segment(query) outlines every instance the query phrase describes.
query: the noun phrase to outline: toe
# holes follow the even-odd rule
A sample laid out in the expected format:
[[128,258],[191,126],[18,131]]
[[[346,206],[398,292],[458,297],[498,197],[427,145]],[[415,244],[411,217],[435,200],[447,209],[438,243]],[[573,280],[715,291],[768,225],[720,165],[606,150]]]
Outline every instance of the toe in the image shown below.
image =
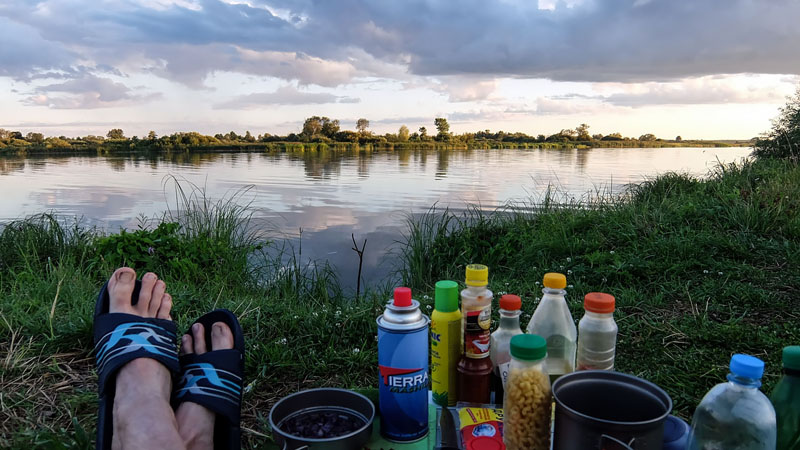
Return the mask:
[[212,350],[229,349],[233,349],[234,341],[232,332],[228,325],[223,322],[217,322],[212,325],[211,336],[211,341]]
[[149,307],[155,285],[158,279],[157,275],[151,272],[147,272],[142,278],[141,283],[141,287],[138,302],[136,305],[136,309],[139,314],[146,317],[149,315]]
[[136,274],[132,268],[127,267],[123,267],[116,270],[109,280],[107,289],[110,297],[109,308],[109,312],[113,312],[134,313],[134,308],[132,304],[132,294],[135,286]]
[[172,299],[171,294],[165,293],[161,301],[161,304],[155,316],[160,319],[167,319],[167,320],[171,319],[170,313],[172,306]]
[[195,323],[192,327],[192,331],[194,348],[194,352],[198,354],[202,354],[206,352],[207,348],[205,340],[205,331],[203,325],[199,323]]
[[166,290],[166,286],[165,282],[161,280],[157,280],[154,285],[148,309],[148,313],[150,317],[156,317],[161,307],[165,294]]
[[194,352],[193,345],[192,336],[189,334],[184,334],[181,339],[180,354],[182,355],[191,354]]

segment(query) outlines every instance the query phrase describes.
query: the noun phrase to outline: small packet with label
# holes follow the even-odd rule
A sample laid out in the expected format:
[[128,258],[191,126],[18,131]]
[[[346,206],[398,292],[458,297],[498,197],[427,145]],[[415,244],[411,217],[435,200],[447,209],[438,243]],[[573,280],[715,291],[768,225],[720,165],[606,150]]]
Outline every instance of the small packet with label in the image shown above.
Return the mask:
[[472,405],[459,402],[457,406],[458,412],[459,426],[462,448],[466,450],[506,450],[503,441],[503,410],[499,408],[494,408],[489,405]]

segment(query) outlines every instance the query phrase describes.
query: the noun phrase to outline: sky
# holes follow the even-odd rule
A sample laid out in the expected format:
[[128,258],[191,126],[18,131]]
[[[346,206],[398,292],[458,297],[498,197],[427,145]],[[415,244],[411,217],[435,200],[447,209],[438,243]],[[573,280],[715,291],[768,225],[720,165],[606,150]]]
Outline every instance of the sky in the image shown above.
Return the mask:
[[267,0],[48,0],[42,1],[0,0],[0,128],[67,136],[104,135],[111,128],[122,128],[128,136],[188,131],[286,134],[300,131],[304,119],[315,114],[340,120],[343,129],[354,129],[357,118],[367,118],[375,133],[396,132],[401,125],[432,130],[434,117],[446,117],[455,133],[485,129],[550,134],[587,122],[591,133],[618,133],[635,137],[649,132],[668,139],[749,139],[767,130],[786,98],[800,86],[800,0]]

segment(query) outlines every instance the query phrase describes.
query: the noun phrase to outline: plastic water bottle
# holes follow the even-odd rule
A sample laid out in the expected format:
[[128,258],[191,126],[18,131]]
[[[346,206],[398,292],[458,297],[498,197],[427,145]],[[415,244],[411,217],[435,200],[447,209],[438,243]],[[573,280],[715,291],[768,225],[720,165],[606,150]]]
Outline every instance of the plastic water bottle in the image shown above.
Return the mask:
[[573,372],[575,368],[576,349],[578,333],[565,298],[566,277],[559,273],[546,273],[543,279],[543,296],[532,317],[527,328],[528,333],[538,335],[546,339],[547,345],[547,353],[546,366],[552,383],[561,375]]
[[585,314],[579,323],[579,328],[577,359],[577,370],[614,370],[615,351],[618,328],[613,318],[613,313],[615,309],[615,298],[608,294],[595,292],[586,294],[584,301]]
[[695,412],[689,438],[688,450],[772,450],[776,448],[776,414],[769,400],[759,389],[764,369],[764,363],[759,359],[749,355],[737,354],[731,358],[728,382],[717,385],[706,394]]
[[504,388],[511,359],[510,348],[510,342],[513,337],[523,333],[520,327],[519,319],[521,312],[521,300],[519,296],[511,294],[506,294],[501,297],[499,304],[499,327],[490,335],[490,356],[493,366],[492,380],[493,404],[503,404]]
[[778,429],[777,444],[777,450],[800,450],[800,346],[788,346],[783,349],[782,359],[784,375],[775,387],[770,399],[776,411]]

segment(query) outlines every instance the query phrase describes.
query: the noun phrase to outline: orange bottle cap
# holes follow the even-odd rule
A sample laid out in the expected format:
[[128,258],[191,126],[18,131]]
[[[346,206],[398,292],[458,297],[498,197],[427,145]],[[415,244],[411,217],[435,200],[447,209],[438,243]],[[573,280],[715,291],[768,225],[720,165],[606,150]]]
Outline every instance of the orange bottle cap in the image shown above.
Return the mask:
[[585,311],[604,314],[605,313],[613,313],[615,310],[615,298],[609,294],[597,292],[592,292],[585,295],[584,304]]

